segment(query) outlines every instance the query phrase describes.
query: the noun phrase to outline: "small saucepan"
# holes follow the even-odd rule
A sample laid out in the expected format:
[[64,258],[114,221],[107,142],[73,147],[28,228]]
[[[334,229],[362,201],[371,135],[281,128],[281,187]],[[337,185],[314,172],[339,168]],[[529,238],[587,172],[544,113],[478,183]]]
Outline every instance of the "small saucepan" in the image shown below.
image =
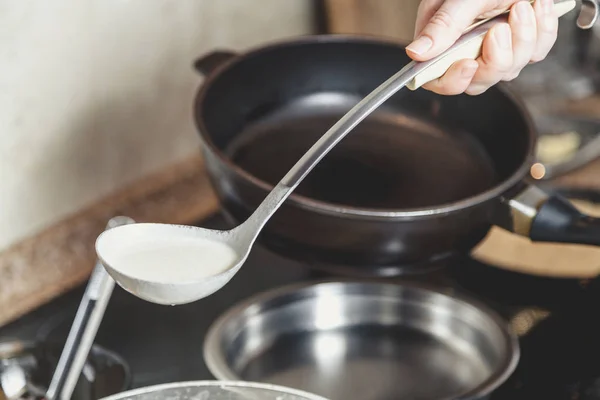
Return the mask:
[[[479,96],[440,96],[424,90],[401,90],[364,121],[318,165],[267,224],[259,240],[277,253],[316,265],[350,268],[369,274],[392,275],[409,270],[419,270],[471,250],[495,224],[535,240],[600,245],[600,220],[580,214],[567,200],[547,194],[525,181],[534,160],[536,134],[532,120],[520,100],[500,84]],[[195,101],[195,117],[208,170],[225,211],[238,222],[246,219],[278,181],[310,146],[357,102],[410,61],[401,44],[369,38],[327,35],[310,36],[260,47],[243,54],[216,52],[197,60],[196,67],[206,78]]]
[[204,344],[204,357],[209,369],[218,380],[248,380],[280,385],[307,391],[334,400],[418,399],[427,400],[484,400],[511,375],[518,363],[519,349],[517,339],[505,320],[480,302],[451,290],[441,290],[406,282],[394,284],[361,281],[331,281],[297,284],[261,293],[234,306],[214,322],[207,334]]

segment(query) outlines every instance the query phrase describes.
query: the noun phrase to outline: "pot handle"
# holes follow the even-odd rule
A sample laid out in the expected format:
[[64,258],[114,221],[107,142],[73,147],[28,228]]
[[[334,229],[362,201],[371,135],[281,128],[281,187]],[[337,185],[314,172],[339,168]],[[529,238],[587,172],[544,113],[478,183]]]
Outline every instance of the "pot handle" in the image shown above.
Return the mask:
[[547,194],[535,186],[529,186],[515,198],[508,201],[511,212],[514,232],[529,237],[532,241],[543,242],[568,243],[600,246],[600,218],[595,218],[585,214],[576,209],[573,204],[561,196]]
[[238,57],[236,53],[229,51],[222,51],[214,51],[203,56],[198,59],[194,62],[194,68],[201,74],[205,76],[212,74],[214,71],[226,63],[233,58]]

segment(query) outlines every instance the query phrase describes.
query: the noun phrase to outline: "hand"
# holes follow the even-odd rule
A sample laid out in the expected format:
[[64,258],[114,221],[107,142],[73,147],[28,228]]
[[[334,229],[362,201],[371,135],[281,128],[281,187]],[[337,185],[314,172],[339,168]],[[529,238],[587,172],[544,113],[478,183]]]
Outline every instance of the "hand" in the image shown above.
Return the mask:
[[464,93],[477,96],[500,81],[509,81],[515,79],[526,65],[544,60],[556,41],[558,26],[558,18],[555,13],[553,0],[536,0],[533,6],[528,1],[510,0],[421,0],[416,23],[415,39],[406,49],[408,55],[414,60],[423,61],[433,58],[449,48],[478,17],[484,18],[496,15],[510,7],[509,22],[496,25],[488,33],[484,39],[481,57],[476,60],[462,60],[457,62],[440,78],[425,85],[424,88],[443,95],[452,95]]

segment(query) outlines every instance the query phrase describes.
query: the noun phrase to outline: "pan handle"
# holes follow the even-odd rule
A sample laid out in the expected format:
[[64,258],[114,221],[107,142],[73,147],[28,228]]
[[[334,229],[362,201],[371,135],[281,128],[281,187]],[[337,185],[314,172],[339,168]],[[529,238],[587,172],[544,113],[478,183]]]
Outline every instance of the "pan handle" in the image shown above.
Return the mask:
[[511,212],[514,232],[521,235],[530,237],[531,241],[544,242],[569,243],[600,246],[600,218],[595,218],[585,214],[576,209],[571,202],[561,196],[555,195],[549,195],[535,186],[529,186],[514,198],[508,201]]
[[207,54],[201,57],[194,62],[194,67],[201,75],[207,76],[211,74],[220,67],[234,58],[238,56],[236,53],[230,51],[218,50]]

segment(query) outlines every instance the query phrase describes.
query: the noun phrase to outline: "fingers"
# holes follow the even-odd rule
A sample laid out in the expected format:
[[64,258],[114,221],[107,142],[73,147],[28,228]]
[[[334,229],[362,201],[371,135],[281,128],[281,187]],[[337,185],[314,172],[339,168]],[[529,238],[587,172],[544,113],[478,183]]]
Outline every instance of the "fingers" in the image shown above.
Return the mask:
[[422,19],[427,21],[419,32],[415,40],[406,49],[409,56],[418,61],[425,61],[440,54],[451,46],[473,22],[479,16],[484,13],[488,13],[504,9],[518,0],[447,0],[440,2],[436,0],[423,0],[425,4],[420,7],[417,26],[422,26]]
[[441,77],[422,86],[426,89],[442,95],[456,95],[464,92],[469,86],[479,66],[478,61],[465,59],[454,63],[442,77]]
[[413,59],[426,60],[449,47],[462,33],[477,15],[494,13],[488,8],[494,6],[498,10],[504,10],[507,2],[512,3],[507,23],[498,24],[488,32],[483,42],[482,55],[477,60],[477,69],[472,62],[465,60],[456,63],[440,78],[427,84],[424,88],[443,95],[459,94],[464,92],[473,95],[481,94],[500,81],[507,81],[515,79],[526,65],[543,60],[547,56],[557,39],[558,19],[554,9],[554,0],[536,0],[534,5],[525,0],[493,0],[477,0],[487,9],[473,6],[472,0],[424,0],[418,12],[421,19],[417,21],[417,39],[407,48],[407,52]]
[[527,1],[520,1],[513,6],[509,17],[509,22],[512,34],[513,62],[512,68],[501,80],[512,80],[516,78],[524,67],[529,64],[537,47],[537,25],[535,12],[531,4]]
[[422,0],[419,5],[417,14],[417,18],[415,24],[415,28],[414,37],[416,38],[418,34],[422,31],[425,26],[444,2],[444,0]]
[[544,60],[550,51],[557,38],[558,26],[558,18],[554,11],[554,0],[539,0],[534,3],[534,7],[537,23],[537,43],[531,61],[534,62],[538,62]]
[[481,57],[478,60],[479,67],[471,83],[465,92],[471,95],[477,95],[485,92],[488,88],[497,83],[507,74],[511,71],[513,64],[513,59],[512,32],[509,23],[501,23],[494,26],[487,34],[484,40]]

